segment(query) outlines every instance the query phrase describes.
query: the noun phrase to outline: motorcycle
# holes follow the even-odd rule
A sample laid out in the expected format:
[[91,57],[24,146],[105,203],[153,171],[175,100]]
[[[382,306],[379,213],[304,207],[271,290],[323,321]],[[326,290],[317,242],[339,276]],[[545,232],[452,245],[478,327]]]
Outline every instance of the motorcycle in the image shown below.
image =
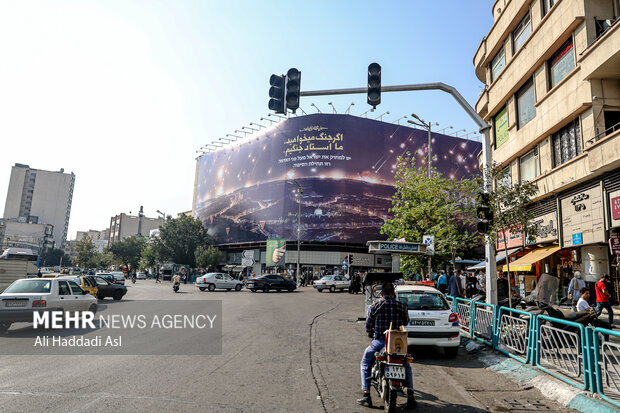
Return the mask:
[[[413,358],[409,354],[393,353],[386,353],[385,348],[380,352],[375,352],[375,362],[372,368],[370,378],[370,386],[375,389],[383,401],[385,412],[392,413],[396,410],[396,401],[399,394],[406,396],[406,391],[409,386],[407,380],[405,364],[413,362]],[[386,343],[388,339],[389,330],[386,333]]]
[[179,290],[179,283],[175,283],[173,286],[173,290],[176,294]]
[[134,275],[131,279],[131,281],[134,285],[136,282],[136,278]]

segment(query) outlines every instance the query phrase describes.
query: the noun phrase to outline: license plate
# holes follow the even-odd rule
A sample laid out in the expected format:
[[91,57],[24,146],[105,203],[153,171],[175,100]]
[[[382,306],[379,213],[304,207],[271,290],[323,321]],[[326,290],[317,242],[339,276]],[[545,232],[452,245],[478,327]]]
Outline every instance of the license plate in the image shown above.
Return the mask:
[[385,369],[385,377],[388,379],[403,379],[403,381],[406,377],[405,372],[405,368],[400,366],[386,366]]
[[27,305],[28,301],[29,300],[5,300],[5,307],[24,307]]
[[411,321],[410,321],[409,325],[414,326],[435,326],[435,321],[433,320],[413,320]]

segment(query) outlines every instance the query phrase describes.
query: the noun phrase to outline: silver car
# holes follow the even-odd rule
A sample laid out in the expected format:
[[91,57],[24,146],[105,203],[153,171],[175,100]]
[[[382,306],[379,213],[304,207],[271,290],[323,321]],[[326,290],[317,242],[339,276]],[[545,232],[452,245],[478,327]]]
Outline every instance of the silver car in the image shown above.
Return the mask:
[[229,275],[225,273],[208,273],[204,275],[199,277],[198,277],[196,281],[196,285],[201,291],[205,291],[207,288],[209,291],[213,291],[216,289],[225,289],[229,291],[233,289],[236,291],[240,291],[244,284],[240,281],[235,279]]
[[77,283],[70,279],[52,278],[32,278],[16,280],[0,295],[0,331],[6,331],[12,323],[21,322],[33,322],[33,311],[48,310],[77,311],[89,311],[96,312],[98,307],[96,298],[80,287]]
[[330,292],[334,292],[337,290],[348,290],[350,285],[350,281],[343,276],[339,275],[328,275],[330,276],[325,276],[319,280],[314,282],[313,286],[319,293],[328,288]]

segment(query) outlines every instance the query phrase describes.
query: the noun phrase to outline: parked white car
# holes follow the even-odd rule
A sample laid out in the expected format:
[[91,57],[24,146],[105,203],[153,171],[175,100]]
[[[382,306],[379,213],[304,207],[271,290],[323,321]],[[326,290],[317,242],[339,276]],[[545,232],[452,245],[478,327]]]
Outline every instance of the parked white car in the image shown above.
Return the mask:
[[147,278],[145,272],[137,272],[136,275],[136,279],[145,279]]
[[48,310],[77,311],[89,311],[96,312],[98,307],[96,298],[83,289],[71,279],[53,278],[28,278],[14,281],[0,296],[0,331],[6,331],[14,322],[33,322],[33,311]]
[[110,273],[114,276],[115,283],[118,284],[125,285],[125,277],[123,272],[121,271],[114,271]]
[[348,290],[350,285],[350,281],[343,276],[339,275],[329,275],[322,278],[314,282],[313,286],[318,292],[322,292],[323,290],[327,289],[331,292],[335,292],[337,290]]
[[208,273],[204,275],[199,277],[198,277],[195,284],[201,291],[205,291],[206,288],[210,291],[214,291],[216,289],[225,289],[229,291],[233,289],[236,291],[240,291],[243,286],[243,282],[235,279],[229,275],[225,273]]
[[445,356],[454,357],[458,354],[458,347],[460,343],[458,316],[451,309],[444,295],[435,288],[421,285],[400,285],[395,288],[398,300],[407,304],[410,321],[406,328],[408,335],[408,346],[435,346],[444,348]]

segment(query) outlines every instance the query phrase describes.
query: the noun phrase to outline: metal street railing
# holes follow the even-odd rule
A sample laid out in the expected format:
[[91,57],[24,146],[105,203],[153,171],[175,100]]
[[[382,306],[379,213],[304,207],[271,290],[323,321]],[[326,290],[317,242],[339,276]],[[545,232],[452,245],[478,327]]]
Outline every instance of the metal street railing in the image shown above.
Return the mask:
[[490,346],[494,345],[493,341],[494,335],[496,315],[495,312],[496,307],[490,304],[477,302],[472,302],[474,326],[472,338],[476,340],[484,343]]
[[523,363],[530,363],[531,357],[531,341],[532,330],[531,325],[532,315],[527,312],[506,307],[501,307],[498,311],[498,315],[495,348],[512,358]]
[[461,333],[466,335],[471,336],[471,320],[472,310],[471,312],[472,305],[472,301],[468,299],[459,298],[455,298],[456,306],[456,313],[458,317],[460,328]]

